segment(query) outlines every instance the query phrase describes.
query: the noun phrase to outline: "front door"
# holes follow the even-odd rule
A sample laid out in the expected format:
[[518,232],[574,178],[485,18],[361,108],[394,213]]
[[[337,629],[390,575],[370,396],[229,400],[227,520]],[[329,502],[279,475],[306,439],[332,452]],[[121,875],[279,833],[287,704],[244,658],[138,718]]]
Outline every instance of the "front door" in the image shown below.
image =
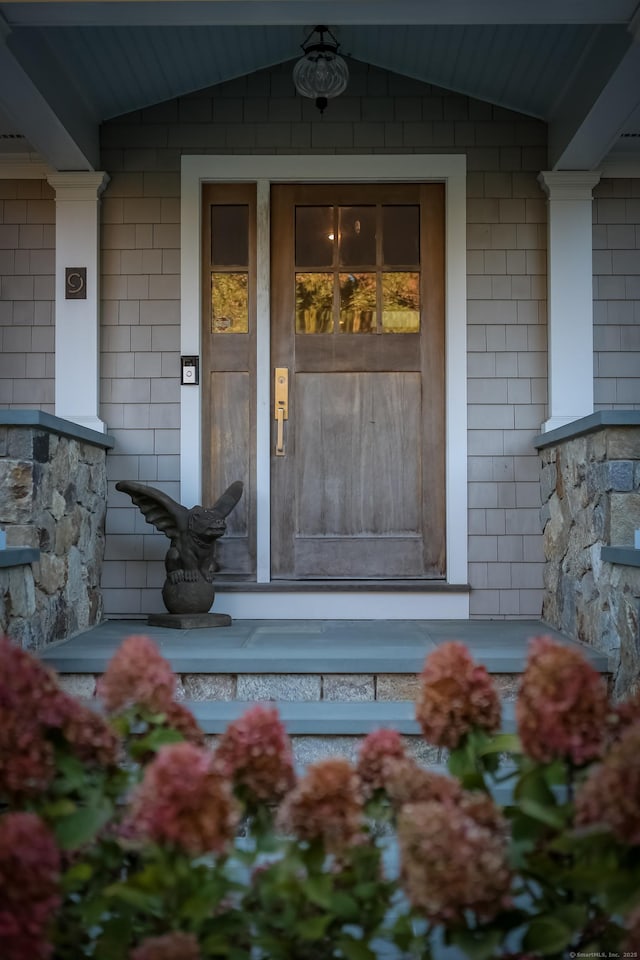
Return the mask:
[[[271,573],[275,579],[441,579],[445,577],[444,232],[444,189],[443,184],[323,185],[293,184],[272,186],[271,279],[272,354]],[[288,373],[287,418],[276,422],[275,369]]]

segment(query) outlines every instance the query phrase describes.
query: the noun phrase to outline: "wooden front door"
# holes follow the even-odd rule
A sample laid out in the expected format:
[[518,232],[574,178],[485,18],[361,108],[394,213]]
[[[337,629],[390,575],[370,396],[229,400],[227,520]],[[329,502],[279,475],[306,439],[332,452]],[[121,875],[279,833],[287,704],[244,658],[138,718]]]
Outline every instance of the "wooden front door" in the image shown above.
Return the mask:
[[272,333],[272,382],[275,386],[275,367],[288,370],[288,418],[284,420],[279,451],[276,420],[272,418],[271,503],[271,571],[275,579],[440,579],[446,576],[445,540],[444,265],[444,188],[442,184],[322,185],[294,184],[272,186],[271,301]]

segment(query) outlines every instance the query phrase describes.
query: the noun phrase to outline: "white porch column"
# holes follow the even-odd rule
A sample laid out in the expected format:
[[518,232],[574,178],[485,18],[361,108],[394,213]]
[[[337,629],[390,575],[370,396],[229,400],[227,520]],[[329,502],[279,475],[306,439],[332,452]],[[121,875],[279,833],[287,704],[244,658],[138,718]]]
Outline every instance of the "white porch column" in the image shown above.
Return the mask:
[[594,389],[593,378],[593,292],[592,269],[592,191],[600,178],[599,172],[569,171],[542,171],[538,178],[548,197],[548,418],[541,428],[545,432],[585,416],[593,412]]
[[[51,174],[46,178],[56,192],[55,334],[55,415],[101,432],[107,431],[99,415],[99,217],[100,195],[109,180],[107,173],[100,172],[64,172]],[[67,285],[67,270],[71,273]],[[86,283],[82,275],[86,269]]]

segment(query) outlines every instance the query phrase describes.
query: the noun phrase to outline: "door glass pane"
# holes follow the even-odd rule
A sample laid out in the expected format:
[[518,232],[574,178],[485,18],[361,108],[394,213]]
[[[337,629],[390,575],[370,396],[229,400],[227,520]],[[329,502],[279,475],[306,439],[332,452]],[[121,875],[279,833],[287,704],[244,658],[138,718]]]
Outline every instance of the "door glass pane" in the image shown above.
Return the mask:
[[340,317],[339,326],[340,332],[349,333],[376,333],[376,273],[341,273],[339,277],[340,287]]
[[339,259],[340,265],[351,266],[376,266],[376,210],[375,206],[339,207]]
[[333,273],[296,273],[295,278],[296,308],[296,333],[330,333],[333,329]]
[[296,266],[302,267],[333,266],[334,237],[333,206],[297,206],[295,210],[295,256]]
[[248,266],[248,225],[249,221],[248,210],[248,205],[223,205],[213,204],[211,209],[212,259],[212,264],[218,266]]
[[211,333],[247,333],[249,328],[248,317],[248,273],[222,273],[212,272],[211,277]]
[[384,333],[412,333],[419,332],[420,324],[420,309],[419,296],[420,274],[415,272],[382,273],[382,329]]
[[420,264],[420,245],[419,230],[420,224],[419,207],[415,205],[383,205],[382,210],[383,234],[383,264],[388,265],[402,265],[411,266]]

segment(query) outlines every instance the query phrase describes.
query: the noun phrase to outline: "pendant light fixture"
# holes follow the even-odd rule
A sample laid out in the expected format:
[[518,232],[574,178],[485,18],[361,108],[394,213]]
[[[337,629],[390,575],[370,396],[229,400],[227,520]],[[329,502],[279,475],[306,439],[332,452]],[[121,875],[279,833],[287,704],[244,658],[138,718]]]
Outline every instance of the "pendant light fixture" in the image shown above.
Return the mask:
[[[343,93],[348,83],[349,73],[347,65],[342,57],[338,55],[340,45],[331,31],[325,26],[316,26],[301,45],[304,55],[295,65],[293,71],[293,81],[296,89],[302,96],[313,99],[321,115],[327,107],[328,100]],[[315,35],[319,36],[317,40],[313,39]]]

